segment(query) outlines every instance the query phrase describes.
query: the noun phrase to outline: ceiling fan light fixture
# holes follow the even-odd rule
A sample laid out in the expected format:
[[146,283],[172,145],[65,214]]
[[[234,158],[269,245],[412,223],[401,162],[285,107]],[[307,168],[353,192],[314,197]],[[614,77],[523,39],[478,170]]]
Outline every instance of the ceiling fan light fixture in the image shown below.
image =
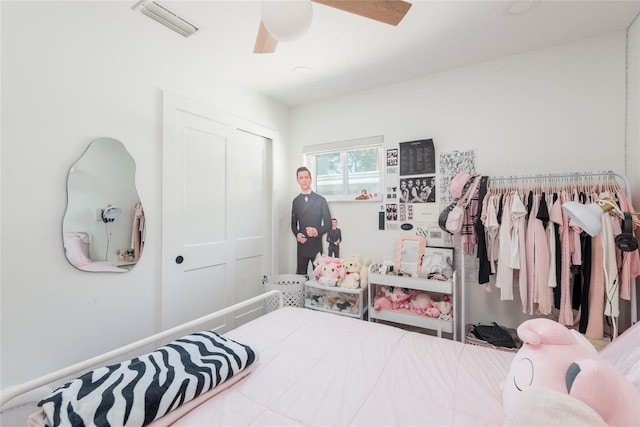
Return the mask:
[[185,37],[189,37],[196,33],[199,29],[196,25],[190,22],[173,11],[155,1],[142,0],[134,5],[133,9],[138,11],[156,21],[169,28]]
[[299,0],[277,1],[263,0],[261,8],[262,20],[268,32],[279,41],[286,42],[293,41],[300,38],[309,30],[311,23],[313,14],[311,0]]

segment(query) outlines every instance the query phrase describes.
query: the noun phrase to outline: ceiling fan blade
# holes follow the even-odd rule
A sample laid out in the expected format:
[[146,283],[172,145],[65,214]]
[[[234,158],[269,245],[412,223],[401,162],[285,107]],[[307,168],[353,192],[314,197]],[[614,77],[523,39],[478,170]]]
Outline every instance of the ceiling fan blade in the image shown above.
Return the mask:
[[397,26],[409,10],[412,4],[408,2],[400,0],[311,0],[314,2],[335,8],[391,25]]
[[271,53],[275,52],[278,42],[278,40],[271,35],[267,30],[263,22],[261,20],[253,51],[255,53]]

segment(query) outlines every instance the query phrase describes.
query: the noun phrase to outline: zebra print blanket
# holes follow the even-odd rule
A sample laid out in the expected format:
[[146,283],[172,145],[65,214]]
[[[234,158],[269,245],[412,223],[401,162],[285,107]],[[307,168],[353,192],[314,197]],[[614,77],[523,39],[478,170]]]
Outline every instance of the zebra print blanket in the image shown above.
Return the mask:
[[38,404],[44,410],[44,426],[144,426],[222,383],[254,363],[257,355],[251,347],[223,337],[213,331],[204,331],[182,337],[150,353],[121,363],[99,368],[84,374],[55,390]]

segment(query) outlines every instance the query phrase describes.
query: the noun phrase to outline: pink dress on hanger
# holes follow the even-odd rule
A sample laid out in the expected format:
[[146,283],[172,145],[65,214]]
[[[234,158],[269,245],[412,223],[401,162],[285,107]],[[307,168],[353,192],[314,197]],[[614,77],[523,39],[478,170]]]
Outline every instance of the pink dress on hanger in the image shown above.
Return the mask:
[[[603,253],[601,235],[599,234],[591,238],[592,249],[591,254],[591,276],[589,292],[589,300],[588,321],[585,336],[591,339],[599,340],[603,338],[603,315],[605,295],[604,284],[603,261]],[[595,195],[594,200],[598,197]]]
[[500,224],[497,218],[497,213],[498,209],[497,205],[499,196],[495,195],[489,195],[486,207],[483,211],[483,216],[486,215],[486,219],[484,223],[487,236],[486,242],[487,248],[487,252],[492,274],[496,274],[496,262],[499,258],[499,236]]
[[[529,219],[528,239],[527,256],[527,262],[531,264],[531,268],[527,264],[528,278],[528,298],[527,313],[532,315],[539,314],[548,315],[552,313],[553,301],[553,294],[552,289],[548,286],[550,266],[550,251],[545,229],[542,221],[537,216],[542,194],[534,194],[534,200]],[[537,313],[534,307],[537,302]]]
[[[554,223],[550,220],[546,230],[546,235],[549,251],[549,270],[548,281],[547,285],[552,291],[552,295],[551,297],[553,302],[553,288],[557,287],[556,264],[556,237],[554,229]],[[553,194],[547,194],[547,206],[553,207]],[[549,212],[551,215],[551,208]]]

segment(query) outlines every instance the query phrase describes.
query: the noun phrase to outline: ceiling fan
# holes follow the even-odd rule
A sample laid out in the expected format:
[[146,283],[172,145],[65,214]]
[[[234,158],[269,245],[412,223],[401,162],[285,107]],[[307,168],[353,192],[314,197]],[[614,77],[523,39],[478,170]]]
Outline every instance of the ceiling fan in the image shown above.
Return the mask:
[[[262,1],[262,17],[254,47],[254,53],[274,53],[279,41],[287,41],[287,36],[291,39],[299,37],[309,28],[311,21],[311,1],[387,24],[397,26],[411,7],[411,3],[401,0],[308,0],[304,1],[289,1],[285,2],[271,1]],[[284,7],[292,8],[291,15],[287,16]],[[276,27],[283,25],[288,28],[281,30]]]

